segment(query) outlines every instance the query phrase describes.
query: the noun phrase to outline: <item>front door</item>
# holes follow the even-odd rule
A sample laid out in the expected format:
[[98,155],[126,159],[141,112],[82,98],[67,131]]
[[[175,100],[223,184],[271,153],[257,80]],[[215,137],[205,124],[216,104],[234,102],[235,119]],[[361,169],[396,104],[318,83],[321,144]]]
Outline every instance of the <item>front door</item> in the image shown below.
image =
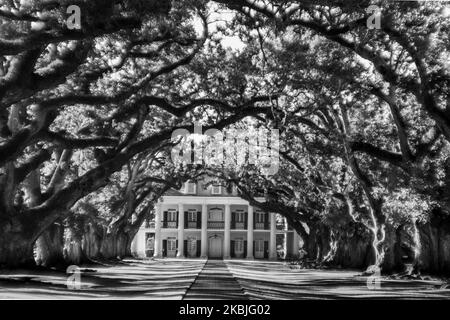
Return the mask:
[[167,257],[176,257],[177,247],[177,242],[175,238],[168,238],[167,243]]
[[209,240],[209,255],[208,253],[209,258],[222,258],[222,249],[223,245],[222,238],[220,237],[211,237]]
[[234,242],[234,250],[236,258],[243,258],[244,256],[244,240],[242,239],[236,239]]
[[147,233],[146,236],[146,247],[145,249],[146,257],[153,257],[154,251],[154,247],[155,241],[154,234]]
[[255,258],[261,259],[264,258],[264,240],[256,240],[254,244],[255,244]]
[[192,237],[191,237],[189,238],[188,239],[188,257],[196,257],[197,253],[197,239]]

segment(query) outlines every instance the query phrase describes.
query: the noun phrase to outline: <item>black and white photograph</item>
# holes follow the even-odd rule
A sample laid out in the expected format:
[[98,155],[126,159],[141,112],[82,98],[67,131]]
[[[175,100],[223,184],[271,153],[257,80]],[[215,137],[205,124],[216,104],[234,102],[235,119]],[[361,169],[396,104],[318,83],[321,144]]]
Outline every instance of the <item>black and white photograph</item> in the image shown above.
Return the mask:
[[[279,313],[270,306],[278,300],[352,300],[357,301],[450,300],[450,1],[423,0],[0,0],[0,299],[9,302],[20,300],[177,300],[169,310],[181,320],[186,317],[232,319],[254,315],[262,320]],[[208,300],[237,300],[217,307]]]

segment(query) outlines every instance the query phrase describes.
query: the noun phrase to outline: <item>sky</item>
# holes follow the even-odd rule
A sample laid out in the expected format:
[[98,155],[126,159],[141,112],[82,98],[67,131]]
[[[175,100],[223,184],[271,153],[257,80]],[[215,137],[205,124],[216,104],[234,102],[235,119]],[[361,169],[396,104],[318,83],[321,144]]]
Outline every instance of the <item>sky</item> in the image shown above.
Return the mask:
[[[212,34],[217,31],[217,28],[226,25],[226,23],[231,21],[235,15],[235,13],[229,10],[219,10],[218,5],[210,5],[211,7],[210,14],[207,19],[208,23],[209,32]],[[226,48],[239,51],[243,49],[246,45],[236,36],[221,36],[221,44]],[[202,24],[200,18],[199,18],[194,21],[194,27],[199,35],[203,30]]]

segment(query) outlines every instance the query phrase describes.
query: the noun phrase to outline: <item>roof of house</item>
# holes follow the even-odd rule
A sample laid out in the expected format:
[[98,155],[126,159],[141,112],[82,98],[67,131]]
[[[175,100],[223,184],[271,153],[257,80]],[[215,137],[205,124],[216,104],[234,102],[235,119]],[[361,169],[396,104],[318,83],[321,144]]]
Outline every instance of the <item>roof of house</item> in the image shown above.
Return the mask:
[[185,196],[186,194],[178,190],[176,190],[172,188],[168,190],[164,195],[165,196]]

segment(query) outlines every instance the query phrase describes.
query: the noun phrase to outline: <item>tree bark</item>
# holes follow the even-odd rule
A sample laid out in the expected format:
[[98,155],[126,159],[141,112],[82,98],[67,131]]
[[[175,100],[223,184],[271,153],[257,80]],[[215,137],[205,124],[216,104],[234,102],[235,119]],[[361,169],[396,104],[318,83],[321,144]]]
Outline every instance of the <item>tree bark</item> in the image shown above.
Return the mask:
[[63,252],[64,246],[64,227],[59,223],[55,223],[42,233],[42,234],[37,240],[35,246],[35,258],[36,264],[41,266],[48,267],[54,266],[57,267],[63,267],[67,265],[66,261],[65,261]]
[[131,243],[133,239],[130,237],[128,233],[122,230],[118,230],[117,232],[105,234],[107,236],[103,239],[101,249],[101,256],[106,259],[122,259],[126,257],[131,257]]
[[65,240],[64,247],[64,258],[67,263],[72,264],[78,265],[82,263],[87,261],[86,257],[83,252],[82,245],[82,237],[70,226],[65,229],[64,240]]
[[21,266],[34,267],[35,263],[33,257],[33,249],[34,239],[33,234],[29,232],[32,222],[30,221],[25,224],[24,222],[17,218],[12,218],[8,220],[2,220],[0,216],[0,267],[10,267],[12,268]]

